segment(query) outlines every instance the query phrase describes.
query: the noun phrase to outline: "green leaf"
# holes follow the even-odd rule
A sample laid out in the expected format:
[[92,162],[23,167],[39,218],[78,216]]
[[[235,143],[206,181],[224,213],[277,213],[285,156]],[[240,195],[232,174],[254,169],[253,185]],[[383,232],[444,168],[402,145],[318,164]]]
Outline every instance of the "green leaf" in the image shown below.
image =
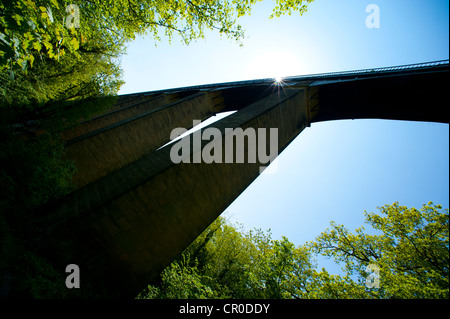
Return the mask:
[[71,46],[73,50],[77,50],[79,47],[79,43],[77,38],[72,38],[72,39],[69,43]]
[[42,41],[42,42],[46,48],[47,50],[51,50],[53,47],[51,43],[45,40]]
[[33,43],[33,48],[37,50],[39,52],[41,51],[42,47],[41,43],[37,41]]
[[57,0],[50,0],[53,5],[57,8],[59,8],[59,6]]
[[30,63],[30,67],[32,67],[35,59],[33,55],[31,54],[30,53],[29,59]]

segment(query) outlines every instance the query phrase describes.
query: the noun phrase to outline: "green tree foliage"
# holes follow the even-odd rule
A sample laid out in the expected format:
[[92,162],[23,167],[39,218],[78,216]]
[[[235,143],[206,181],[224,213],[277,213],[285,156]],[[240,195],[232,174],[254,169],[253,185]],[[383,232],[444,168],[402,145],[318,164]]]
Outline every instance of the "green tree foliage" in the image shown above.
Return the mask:
[[[380,235],[365,234],[363,227],[357,229],[355,234],[350,233],[344,226],[331,223],[332,227],[321,234],[314,241],[297,247],[284,237],[280,240],[272,240],[270,232],[254,231],[244,232],[226,223],[223,218],[219,218],[184,251],[180,258],[175,261],[163,272],[159,283],[148,287],[137,298],[322,298],[326,299],[347,298],[368,298],[372,299],[401,298],[449,298],[448,266],[449,262],[449,217],[448,210],[430,203],[419,210],[413,208],[409,209],[395,203],[380,208],[380,214],[366,213],[366,220]],[[324,269],[318,270],[313,258],[318,254],[332,258],[337,262],[344,263],[344,275],[332,275]],[[379,285],[374,285],[375,280],[379,280]]]
[[449,298],[449,216],[448,209],[443,210],[441,206],[430,203],[419,210],[395,204],[381,207],[381,214],[366,213],[366,220],[375,229],[382,233],[378,235],[365,235],[363,226],[356,230],[356,234],[351,234],[344,226],[332,224],[332,229],[320,235],[314,244],[314,249],[319,253],[333,258],[339,262],[343,262],[347,273],[351,275],[357,274],[361,280],[369,274],[365,271],[369,264],[377,265],[379,272],[380,287],[373,296],[384,298]]
[[311,265],[309,252],[301,247],[297,248],[285,238],[281,240],[272,240],[269,232],[265,233],[260,230],[252,231],[245,233],[226,223],[223,218],[219,218],[183,252],[182,256],[164,271],[159,286],[151,286],[141,294],[142,298],[282,298],[298,297],[299,287],[306,285],[310,274]]
[[[17,0],[7,5],[0,2],[2,8],[0,34],[0,76],[1,80],[0,93],[0,104],[10,117],[5,121],[14,121],[23,120],[20,116],[25,114],[27,119],[45,117],[59,110],[65,119],[77,118],[82,115],[90,115],[102,110],[80,102],[93,97],[103,97],[116,94],[122,83],[118,58],[124,51],[125,40],[107,29],[101,27],[91,11],[96,8],[87,7],[85,1],[83,7],[76,6],[80,24],[76,25],[73,20],[67,21],[71,15],[69,2],[52,0],[45,1]],[[61,121],[61,117],[52,118],[53,122]],[[83,109],[72,115],[75,108]],[[83,114],[90,110],[92,114]],[[81,16],[82,7],[85,15]]]
[[[134,39],[139,35],[149,34],[156,40],[160,40],[162,35],[170,40],[176,35],[180,37],[184,43],[188,44],[194,40],[204,37],[206,30],[218,30],[221,34],[236,40],[242,40],[244,33],[242,28],[237,22],[238,18],[251,13],[251,9],[259,0],[187,0],[181,1],[145,0],[141,1],[133,0],[106,1],[96,0],[85,1],[73,0],[14,0],[0,2],[0,23],[0,70],[9,67],[11,77],[15,68],[25,69],[35,63],[37,57],[46,57],[59,61],[62,56],[71,53],[78,57],[79,51],[88,44],[99,39],[113,47],[121,47],[127,42]],[[277,0],[271,17],[297,12],[303,14],[307,7],[303,2],[309,3],[314,0]]]
[[[0,44],[1,69],[6,65],[24,68],[29,64],[33,65],[36,53],[57,60],[68,52],[76,52],[92,38],[99,38],[99,33],[104,41],[117,47],[139,35],[150,34],[156,40],[160,40],[162,34],[170,40],[177,34],[187,44],[194,40],[204,37],[206,30],[216,30],[230,38],[241,40],[244,34],[242,28],[237,22],[237,18],[251,13],[251,9],[259,0],[185,0],[181,1],[151,0],[91,0],[87,1],[73,0],[12,0],[0,2],[1,15]],[[314,0],[277,0],[271,17],[297,12],[303,14],[308,6],[304,2],[309,3]]]

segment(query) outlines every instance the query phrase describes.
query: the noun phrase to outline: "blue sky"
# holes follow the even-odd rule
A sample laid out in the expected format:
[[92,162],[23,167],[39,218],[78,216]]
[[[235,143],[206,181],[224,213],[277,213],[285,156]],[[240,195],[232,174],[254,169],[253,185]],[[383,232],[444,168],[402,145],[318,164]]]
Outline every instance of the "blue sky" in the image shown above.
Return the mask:
[[[263,1],[255,6],[252,15],[239,21],[247,32],[243,47],[212,32],[206,34],[206,39],[184,46],[174,40],[171,45],[164,39],[156,44],[151,38],[141,38],[130,44],[127,55],[121,59],[126,83],[119,93],[123,94],[194,85],[272,77],[361,69],[449,59],[449,1],[379,0],[315,0],[303,16],[294,15],[268,20],[274,1]],[[302,132],[278,158],[278,171],[274,174],[262,175],[222,214],[231,220],[242,223],[245,229],[259,228],[271,230],[273,238],[278,239],[283,235],[296,244],[302,244],[313,239],[328,227],[331,220],[346,225],[351,231],[364,223],[363,210],[376,211],[378,206],[399,201],[401,205],[418,208],[430,201],[449,207],[449,126],[445,124],[397,121],[368,120],[317,122]],[[370,29],[366,27],[366,6],[372,3],[380,7],[380,28]]]

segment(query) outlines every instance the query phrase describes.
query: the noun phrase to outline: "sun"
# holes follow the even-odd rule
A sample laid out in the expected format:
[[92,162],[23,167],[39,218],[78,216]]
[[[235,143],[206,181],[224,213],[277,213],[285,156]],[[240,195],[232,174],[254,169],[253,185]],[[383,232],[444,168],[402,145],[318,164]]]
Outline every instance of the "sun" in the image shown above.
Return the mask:
[[273,78],[275,83],[280,84],[282,83],[284,77],[294,75],[299,68],[299,61],[297,60],[295,55],[288,51],[283,50],[279,49],[275,49],[263,53],[254,59],[248,66],[247,72],[249,75],[248,77],[253,79],[262,78]]

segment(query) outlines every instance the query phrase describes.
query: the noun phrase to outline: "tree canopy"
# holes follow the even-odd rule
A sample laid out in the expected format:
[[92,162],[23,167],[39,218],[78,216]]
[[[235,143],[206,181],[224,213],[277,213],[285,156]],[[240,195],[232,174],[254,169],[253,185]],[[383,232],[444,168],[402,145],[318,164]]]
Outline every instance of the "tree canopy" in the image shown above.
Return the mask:
[[[0,2],[1,15],[0,46],[1,68],[18,66],[23,69],[34,64],[37,56],[58,60],[67,53],[77,53],[94,45],[98,42],[114,47],[120,47],[137,36],[149,34],[156,40],[161,40],[161,35],[170,40],[178,34],[184,43],[188,44],[194,40],[204,37],[206,30],[215,30],[230,38],[241,40],[244,34],[243,29],[237,22],[237,18],[250,14],[252,8],[259,0],[185,0],[181,1],[151,0],[109,0],[105,1],[97,0],[82,1],[76,0],[14,0]],[[271,18],[296,12],[303,14],[312,0],[297,0],[293,1],[277,0]]]
[[[379,213],[365,213],[367,222],[379,235],[367,234],[363,226],[352,233],[343,226],[331,222],[331,228],[326,230],[313,241],[296,246],[285,237],[274,241],[269,231],[256,230],[245,232],[225,222],[224,218],[219,218],[200,236],[162,273],[160,281],[143,291],[137,298],[234,298],[341,299],[357,298],[382,299],[449,298],[449,211],[431,202],[419,209],[403,207],[396,203],[379,208]],[[317,255],[325,256],[343,264],[343,275],[333,275],[323,268],[319,270],[315,259]]]

